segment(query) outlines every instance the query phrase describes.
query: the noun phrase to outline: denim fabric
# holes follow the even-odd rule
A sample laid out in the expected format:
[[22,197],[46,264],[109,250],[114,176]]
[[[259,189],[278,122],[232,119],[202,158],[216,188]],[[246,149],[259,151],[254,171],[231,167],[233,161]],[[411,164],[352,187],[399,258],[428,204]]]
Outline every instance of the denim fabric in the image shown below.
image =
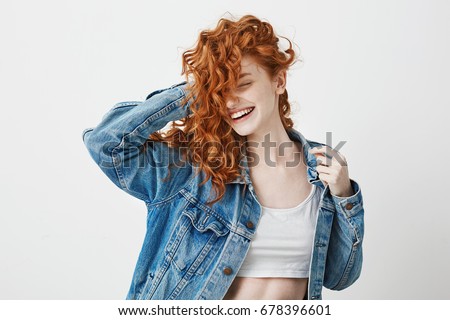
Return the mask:
[[[165,127],[167,123],[186,117],[189,113],[189,103],[181,106],[181,100],[186,96],[186,82],[168,88],[155,91],[148,95],[145,101],[129,101],[116,104],[103,118],[97,126],[83,130],[83,140],[92,158],[112,182],[124,191],[145,202],[147,210],[147,231],[126,299],[222,299],[230,286],[247,254],[261,216],[261,208],[250,179],[247,158],[243,157],[243,175],[226,184],[226,192],[223,199],[211,206],[204,204],[211,199],[211,180],[200,186],[205,177],[203,173],[196,175],[194,167],[188,164],[179,165],[180,151],[160,142],[148,143],[147,139],[150,134]],[[362,247],[364,232],[364,217],[363,200],[360,188],[356,181],[350,180],[355,194],[349,197],[338,197],[331,194],[329,188],[318,179],[315,156],[307,152],[312,147],[324,145],[307,139],[295,129],[289,129],[288,136],[303,145],[308,181],[321,189],[321,197],[312,251],[307,299],[322,299],[322,286],[334,290],[342,290],[354,283],[360,275],[363,260]],[[170,178],[165,181],[160,180],[167,176],[170,164]]]

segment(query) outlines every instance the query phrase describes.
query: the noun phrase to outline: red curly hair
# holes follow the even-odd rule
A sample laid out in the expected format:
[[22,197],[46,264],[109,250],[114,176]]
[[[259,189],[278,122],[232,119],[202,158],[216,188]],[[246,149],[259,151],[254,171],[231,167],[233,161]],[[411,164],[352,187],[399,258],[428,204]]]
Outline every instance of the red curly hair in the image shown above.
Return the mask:
[[[172,127],[166,132],[156,132],[148,136],[150,140],[168,143],[169,147],[182,147],[183,158],[188,157],[190,162],[197,165],[197,175],[202,169],[207,176],[201,185],[207,182],[210,178],[216,197],[209,205],[221,200],[225,193],[225,183],[234,179],[239,176],[241,171],[240,162],[241,158],[245,153],[243,149],[246,139],[235,132],[231,125],[231,120],[226,107],[226,100],[237,86],[241,67],[241,60],[243,56],[251,56],[272,78],[280,71],[286,70],[295,62],[296,58],[291,41],[285,37],[289,44],[289,48],[284,51],[280,50],[278,44],[279,40],[270,24],[250,15],[245,15],[237,21],[233,21],[223,18],[219,20],[215,29],[201,31],[196,44],[193,48],[184,52],[182,56],[182,72],[185,76],[188,84],[188,93],[183,104],[190,100],[191,115],[178,121],[172,123]],[[293,122],[289,116],[291,111],[286,89],[283,94],[279,96],[279,111],[282,123],[286,130],[293,126]]]

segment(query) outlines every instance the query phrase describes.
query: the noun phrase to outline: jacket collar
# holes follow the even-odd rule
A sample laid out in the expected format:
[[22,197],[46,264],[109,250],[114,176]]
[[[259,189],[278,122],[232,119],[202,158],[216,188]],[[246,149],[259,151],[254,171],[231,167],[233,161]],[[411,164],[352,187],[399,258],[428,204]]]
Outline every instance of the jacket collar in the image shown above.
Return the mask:
[[[316,170],[316,159],[314,155],[308,152],[311,148],[315,147],[318,143],[315,143],[305,138],[300,132],[293,128],[289,128],[287,131],[289,138],[294,141],[300,142],[303,147],[303,154],[304,158],[307,168],[307,177],[309,182],[313,184],[322,184],[318,177],[318,174]],[[242,168],[241,171],[241,176],[237,177],[232,181],[226,183],[244,183],[251,184],[250,176],[247,159],[247,155],[245,153],[240,162]]]

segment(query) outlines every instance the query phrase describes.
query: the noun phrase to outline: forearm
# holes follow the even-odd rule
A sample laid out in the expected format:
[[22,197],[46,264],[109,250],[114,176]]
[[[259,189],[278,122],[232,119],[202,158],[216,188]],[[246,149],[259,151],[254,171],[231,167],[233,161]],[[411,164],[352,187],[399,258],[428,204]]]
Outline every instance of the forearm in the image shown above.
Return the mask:
[[127,157],[132,158],[139,149],[147,140],[149,135],[163,128],[168,122],[178,120],[188,115],[189,111],[189,104],[180,105],[186,95],[185,88],[186,84],[182,83],[166,89],[158,90],[149,95],[148,99],[142,102],[136,101],[129,101],[116,104],[103,118],[96,127],[83,130],[83,140],[95,161],[99,164],[108,165],[112,162],[113,151],[120,152],[127,152]]
[[149,135],[161,129],[171,121],[175,121],[187,116],[190,110],[189,104],[183,104],[186,96],[185,82],[172,87],[152,92],[145,101],[131,101],[118,103],[107,113],[96,127],[85,129],[83,133],[83,140],[92,158],[111,181],[123,190],[144,201],[151,201],[156,194],[156,186],[144,182],[156,174],[156,168],[149,166],[142,166],[142,160],[153,161],[150,150],[146,159],[140,157],[144,155],[142,147],[148,139]]
[[326,273],[324,281],[324,285],[328,288],[335,290],[341,290],[349,286],[356,281],[360,274],[362,266],[362,245],[364,234],[364,212],[362,195],[359,185],[355,181],[351,180],[353,190],[354,194],[348,197],[339,197],[332,195],[333,200],[335,204],[336,212],[333,220],[333,224],[328,248]]

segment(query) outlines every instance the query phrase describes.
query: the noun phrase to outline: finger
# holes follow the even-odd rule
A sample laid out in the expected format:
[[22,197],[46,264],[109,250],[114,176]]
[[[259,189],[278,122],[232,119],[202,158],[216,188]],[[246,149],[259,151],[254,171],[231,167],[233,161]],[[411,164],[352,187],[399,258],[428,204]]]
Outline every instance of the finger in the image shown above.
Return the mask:
[[321,181],[326,185],[330,182],[328,182],[329,178],[329,175],[327,173],[319,172],[318,171],[318,176]]
[[324,156],[318,155],[316,155],[316,159],[317,165],[331,166],[333,163],[331,159]]
[[320,179],[325,181],[328,183],[335,183],[336,179],[336,177],[335,173],[332,169],[327,167],[324,167],[317,170]]
[[331,168],[326,166],[320,165],[316,167],[316,171],[319,173],[329,174],[333,174],[334,172],[335,171]]
[[335,150],[335,154],[332,159],[334,163],[338,164],[340,166],[347,166],[347,162],[345,157],[339,152]]
[[308,150],[308,152],[315,155],[315,154],[319,154],[321,153],[326,156],[331,158],[335,153],[336,155],[336,151],[335,151],[331,148],[327,146],[322,146],[318,147],[315,147]]
[[346,166],[347,164],[345,157],[342,154],[335,150],[327,146],[318,146],[320,147],[315,147],[308,150],[310,153],[316,156],[320,154],[322,154],[327,157],[333,160],[333,161],[336,160],[338,164],[342,166]]
[[316,160],[318,167],[319,165],[326,166],[331,166],[333,163],[330,158],[328,158],[324,156],[316,156]]
[[347,166],[347,163],[345,157],[339,153],[337,155],[332,158],[332,162],[337,166],[342,166],[340,167]]

